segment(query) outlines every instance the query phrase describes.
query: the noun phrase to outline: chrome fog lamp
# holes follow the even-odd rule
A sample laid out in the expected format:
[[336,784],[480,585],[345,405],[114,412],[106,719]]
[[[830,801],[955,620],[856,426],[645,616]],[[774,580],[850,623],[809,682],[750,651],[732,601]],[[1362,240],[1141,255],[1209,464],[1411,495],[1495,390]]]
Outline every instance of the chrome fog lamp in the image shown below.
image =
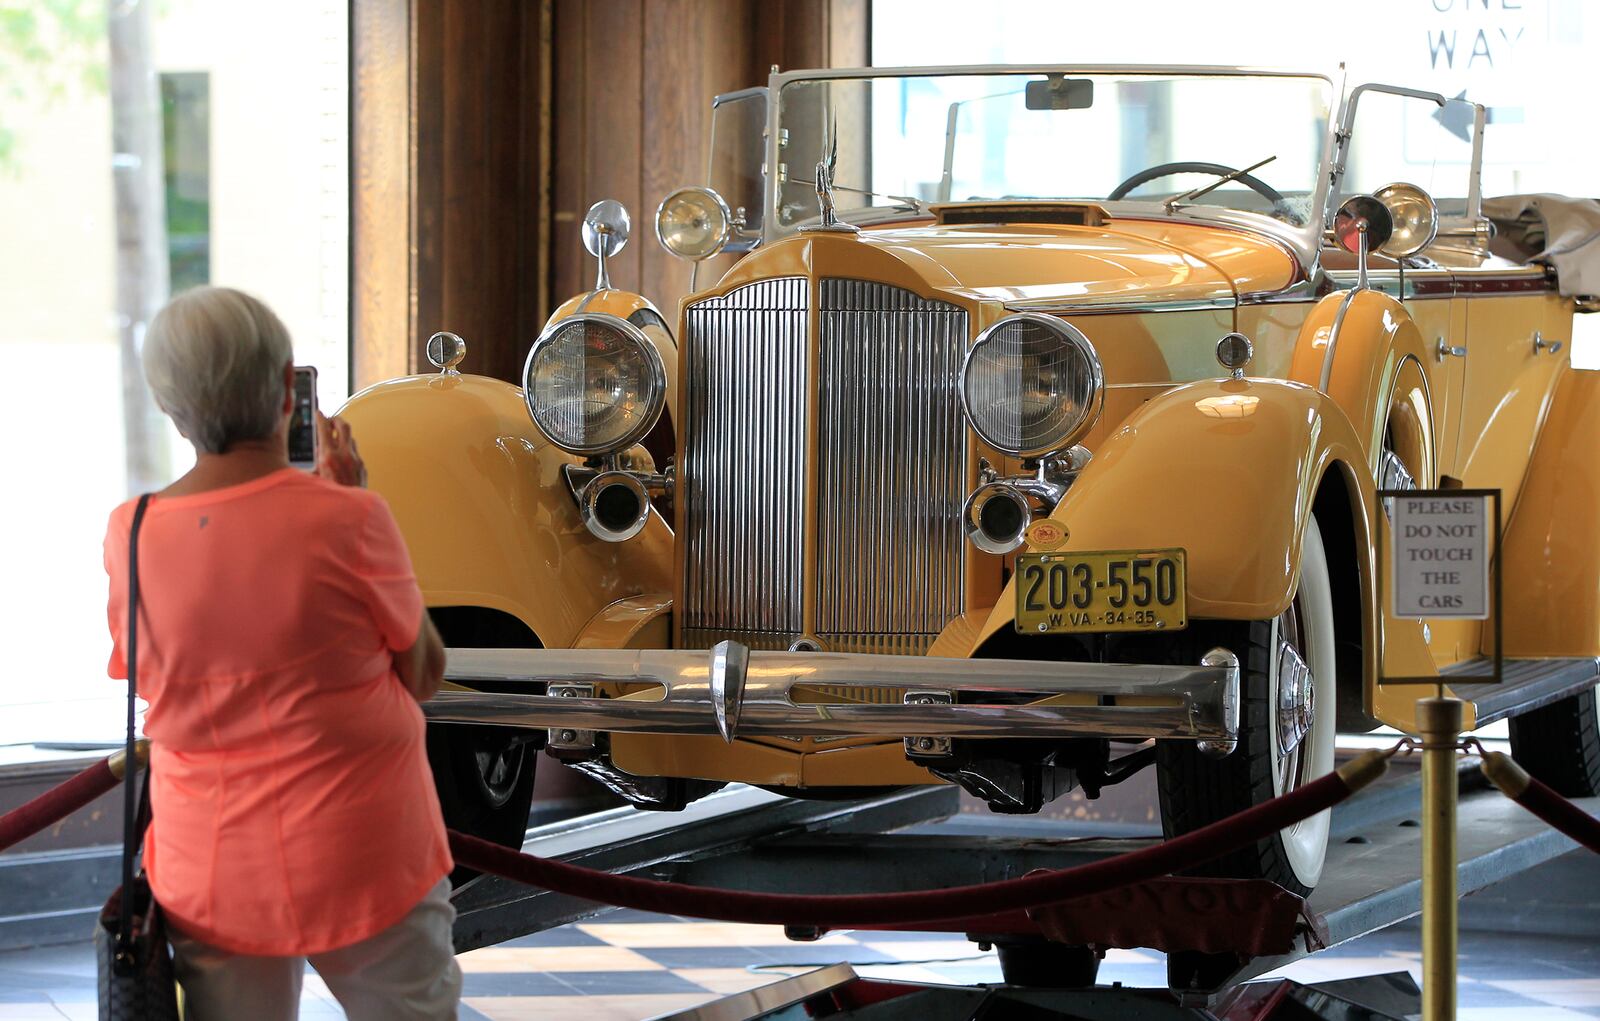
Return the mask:
[[657,422],[665,404],[666,376],[659,352],[642,331],[622,318],[602,313],[580,313],[550,324],[533,345],[524,367],[524,397],[535,425],[550,442],[572,454],[594,456],[615,453],[641,440]]
[[1027,530],[1033,519],[1033,510],[1025,493],[1008,482],[994,481],[980,486],[970,494],[963,508],[963,523],[968,540],[978,549],[986,553],[1003,555],[1021,547],[1026,541]]
[[1011,456],[1034,457],[1067,447],[1083,436],[1098,418],[1104,399],[1103,371],[1096,351],[1081,331],[1060,319],[1038,313],[1020,313],[1005,317],[979,334],[962,367],[961,402],[972,428],[987,444]]
[[726,202],[712,189],[701,187],[684,187],[668,195],[658,208],[656,216],[656,231],[658,239],[666,250],[677,256],[694,261],[707,259],[721,251],[730,239],[733,226],[733,217]]
[[633,473],[624,471],[605,471],[595,476],[578,493],[580,518],[588,531],[605,541],[620,542],[633,538],[646,526],[651,504],[645,483]]
[[1086,448],[1076,446],[1034,458],[1027,473],[1001,477],[984,457],[979,459],[979,484],[963,504],[962,520],[966,537],[979,551],[996,555],[1008,554],[1026,544],[1030,526],[1039,516],[1051,513],[1093,456]]

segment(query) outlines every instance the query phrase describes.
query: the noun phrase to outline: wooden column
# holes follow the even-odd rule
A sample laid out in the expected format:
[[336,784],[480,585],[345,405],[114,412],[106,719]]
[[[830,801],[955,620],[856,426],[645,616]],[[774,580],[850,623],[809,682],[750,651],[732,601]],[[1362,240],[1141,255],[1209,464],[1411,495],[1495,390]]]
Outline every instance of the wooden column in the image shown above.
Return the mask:
[[352,6],[352,382],[357,386],[428,367],[421,349],[428,335],[445,328],[468,339],[467,370],[516,380],[529,346],[554,305],[592,286],[593,262],[582,250],[578,224],[590,204],[604,197],[622,200],[633,218],[633,238],[611,265],[614,285],[644,292],[671,321],[688,281],[689,266],[662,251],[653,236],[654,209],[670,190],[704,180],[712,95],[766,82],[769,67],[848,66],[867,62],[868,0],[355,0]]
[[352,5],[352,377],[356,386],[426,368],[425,339],[439,329],[451,330],[468,339],[470,369],[486,374],[515,379],[532,334],[537,331],[546,272],[541,228],[547,219],[544,182],[549,117],[546,80],[550,3],[506,0],[360,0]]

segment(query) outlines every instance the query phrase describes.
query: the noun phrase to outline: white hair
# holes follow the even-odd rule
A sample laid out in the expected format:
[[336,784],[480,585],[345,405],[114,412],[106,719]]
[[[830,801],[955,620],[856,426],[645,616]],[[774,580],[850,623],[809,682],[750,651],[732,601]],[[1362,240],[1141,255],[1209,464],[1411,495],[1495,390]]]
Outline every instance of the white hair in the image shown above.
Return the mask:
[[234,442],[271,436],[283,417],[286,394],[284,369],[294,360],[290,336],[280,319],[260,300],[231,288],[206,286],[189,290],[173,298],[153,319],[144,338],[142,359],[145,376],[158,403],[200,453],[222,453]]

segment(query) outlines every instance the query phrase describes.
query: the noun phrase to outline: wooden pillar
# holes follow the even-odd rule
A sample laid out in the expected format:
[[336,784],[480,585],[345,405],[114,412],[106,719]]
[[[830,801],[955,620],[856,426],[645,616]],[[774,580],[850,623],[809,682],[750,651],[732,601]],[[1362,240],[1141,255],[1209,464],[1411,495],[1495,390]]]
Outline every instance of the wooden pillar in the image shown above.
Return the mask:
[[437,330],[449,329],[468,339],[470,370],[515,379],[546,297],[543,235],[548,215],[545,175],[549,111],[546,105],[550,3],[505,0],[362,0],[352,5],[352,287],[351,291],[352,379],[356,386],[428,368],[422,351],[427,337]]
[[688,281],[688,265],[662,251],[652,235],[655,208],[669,191],[704,179],[712,95],[766,82],[769,67],[850,66],[867,62],[867,0],[356,0],[352,5],[352,379],[356,387],[428,367],[421,348],[430,333],[446,328],[468,339],[466,370],[515,380],[532,341],[554,305],[592,286],[593,264],[581,247],[579,224],[589,205],[602,198],[620,199],[633,217],[633,239],[610,266],[615,286],[644,292],[671,321]]

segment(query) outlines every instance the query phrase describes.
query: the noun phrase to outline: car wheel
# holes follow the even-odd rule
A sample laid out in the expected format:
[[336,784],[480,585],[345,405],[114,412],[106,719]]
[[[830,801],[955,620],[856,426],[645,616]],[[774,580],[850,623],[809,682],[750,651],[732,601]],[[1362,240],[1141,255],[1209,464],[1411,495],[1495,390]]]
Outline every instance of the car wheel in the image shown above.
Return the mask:
[[1509,719],[1509,734],[1513,758],[1531,775],[1565,797],[1589,797],[1600,794],[1600,711],[1597,707],[1596,689],[1592,688]]
[[[1310,519],[1303,537],[1299,582],[1289,608],[1273,620],[1221,624],[1216,632],[1201,622],[1207,643],[1214,637],[1241,657],[1241,701],[1238,745],[1225,757],[1215,757],[1187,741],[1157,741],[1157,776],[1163,828],[1168,838],[1186,833],[1293,790],[1332,771],[1334,761],[1336,688],[1333,604],[1327,557],[1315,518]],[[1327,847],[1330,813],[1325,811],[1194,871],[1198,875],[1267,879],[1301,896],[1311,892],[1321,877]]]
[[[505,846],[520,849],[528,826],[539,748],[528,740],[531,732],[514,728],[434,724],[427,730],[427,750],[446,827]],[[456,886],[476,874],[459,867],[451,877]]]

